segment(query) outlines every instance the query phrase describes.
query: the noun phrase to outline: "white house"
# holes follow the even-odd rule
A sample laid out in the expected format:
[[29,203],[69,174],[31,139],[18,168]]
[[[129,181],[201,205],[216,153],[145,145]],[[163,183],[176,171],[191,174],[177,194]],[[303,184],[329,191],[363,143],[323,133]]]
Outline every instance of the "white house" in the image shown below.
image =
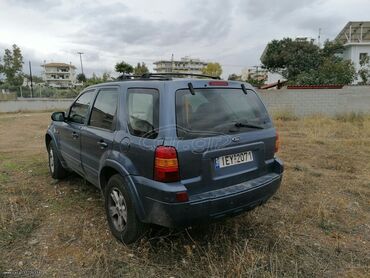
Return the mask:
[[[352,21],[347,23],[340,33],[337,35],[336,39],[344,44],[345,50],[343,54],[343,58],[347,59],[352,61],[355,67],[357,72],[361,69],[360,62],[363,58],[370,55],[370,21],[354,22]],[[357,79],[354,83],[356,84],[361,81],[361,78],[357,78]]]
[[43,72],[42,77],[45,82],[48,86],[59,88],[69,88],[75,86],[77,81],[76,80],[76,68],[75,66],[71,64],[61,63],[46,63],[40,66],[44,67],[43,68]]
[[196,58],[184,57],[180,59],[182,60],[175,60],[172,55],[172,60],[160,60],[153,63],[156,67],[154,69],[157,73],[176,72],[183,72],[197,74],[201,74],[203,68],[209,64]]

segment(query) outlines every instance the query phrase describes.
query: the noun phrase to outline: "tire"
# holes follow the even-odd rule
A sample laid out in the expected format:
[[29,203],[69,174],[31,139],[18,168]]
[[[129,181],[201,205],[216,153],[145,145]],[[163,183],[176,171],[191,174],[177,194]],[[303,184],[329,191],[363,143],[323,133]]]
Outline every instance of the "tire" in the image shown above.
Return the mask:
[[62,179],[66,177],[67,175],[67,171],[62,165],[57,154],[57,150],[54,141],[50,141],[48,148],[48,156],[49,170],[52,178],[55,179]]
[[135,242],[142,237],[146,229],[146,225],[139,220],[134,205],[127,188],[124,178],[121,175],[117,174],[110,178],[104,192],[106,213],[109,226],[112,233],[118,240],[126,244],[134,243]]

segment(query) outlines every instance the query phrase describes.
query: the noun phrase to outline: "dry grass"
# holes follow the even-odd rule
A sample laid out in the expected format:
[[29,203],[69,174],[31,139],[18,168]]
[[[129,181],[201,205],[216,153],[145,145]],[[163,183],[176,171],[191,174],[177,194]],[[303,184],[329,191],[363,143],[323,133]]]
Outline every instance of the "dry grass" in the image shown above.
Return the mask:
[[56,183],[50,178],[47,169],[47,158],[43,143],[43,134],[49,121],[49,113],[22,114],[0,115],[0,271],[39,270],[42,277],[115,277],[119,276],[142,277],[336,277],[369,277],[370,273],[370,118],[363,116],[349,120],[315,117],[291,121],[276,120],[282,143],[281,156],[286,164],[286,173],[281,189],[266,205],[244,215],[218,223],[185,231],[172,231],[156,228],[139,243],[129,247],[119,244],[108,232],[100,193],[77,176]]

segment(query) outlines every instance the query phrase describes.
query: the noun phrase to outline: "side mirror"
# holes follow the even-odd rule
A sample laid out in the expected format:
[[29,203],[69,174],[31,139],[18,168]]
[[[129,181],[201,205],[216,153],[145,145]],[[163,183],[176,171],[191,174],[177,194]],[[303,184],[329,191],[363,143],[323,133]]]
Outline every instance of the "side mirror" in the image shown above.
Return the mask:
[[61,122],[65,121],[65,112],[54,112],[53,114],[52,112],[51,119],[54,121]]

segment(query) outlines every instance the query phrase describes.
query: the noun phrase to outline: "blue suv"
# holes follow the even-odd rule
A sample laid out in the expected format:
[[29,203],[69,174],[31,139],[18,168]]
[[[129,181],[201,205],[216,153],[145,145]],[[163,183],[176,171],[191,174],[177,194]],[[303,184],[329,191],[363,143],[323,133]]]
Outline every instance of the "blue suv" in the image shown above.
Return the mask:
[[76,172],[101,190],[105,201],[105,208],[109,226],[114,236],[125,243],[131,243],[140,238],[149,223],[170,227],[184,227],[201,222],[239,214],[264,203],[276,192],[282,180],[283,164],[276,156],[279,144],[278,136],[266,109],[252,86],[244,82],[222,80],[207,75],[171,74],[146,74],[142,76],[123,76],[117,81],[95,85],[84,89],[66,112],[56,112],[51,115],[52,121],[44,138],[49,156],[49,169],[53,179],[63,179],[69,171]]

